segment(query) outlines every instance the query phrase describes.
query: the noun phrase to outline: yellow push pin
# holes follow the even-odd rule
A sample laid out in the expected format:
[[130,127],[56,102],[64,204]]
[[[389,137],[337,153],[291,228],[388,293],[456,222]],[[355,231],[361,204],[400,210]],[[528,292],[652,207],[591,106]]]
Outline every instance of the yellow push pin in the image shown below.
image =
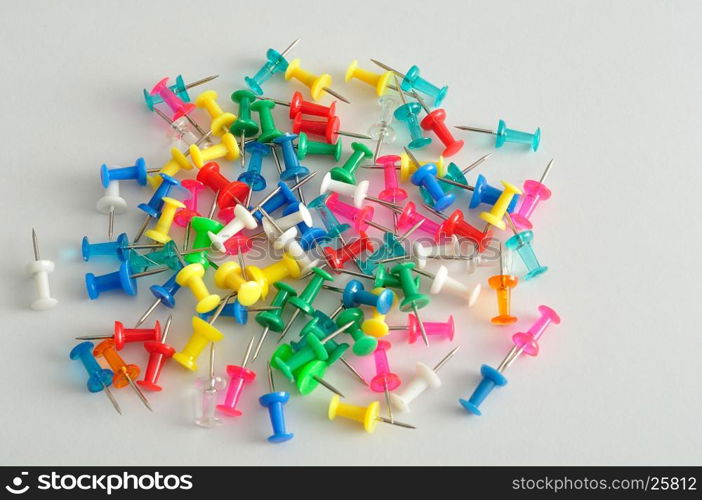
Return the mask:
[[295,59],[289,63],[284,75],[286,81],[293,78],[299,81],[309,88],[311,97],[316,101],[321,98],[322,92],[326,92],[346,103],[351,104],[348,100],[330,88],[332,81],[331,75],[326,73],[319,75],[315,75],[305,70],[300,67],[300,59]]
[[261,269],[260,267],[252,265],[246,266],[245,270],[248,276],[255,281],[261,286],[261,296],[265,299],[268,293],[270,285],[290,277],[296,279],[300,277],[301,273],[300,267],[296,260],[285,252],[279,261],[272,264]]
[[192,371],[197,371],[197,359],[208,344],[220,341],[224,336],[218,329],[197,316],[193,316],[192,321],[193,333],[183,349],[183,350],[173,355],[173,359],[185,367]]
[[210,128],[212,133],[216,136],[220,136],[228,132],[231,125],[236,121],[237,117],[232,113],[224,112],[217,102],[218,94],[213,90],[207,90],[199,95],[194,102],[197,107],[205,109],[212,119]]
[[388,71],[382,74],[377,74],[365,69],[359,68],[357,60],[353,60],[347,69],[345,76],[345,82],[348,82],[352,79],[356,78],[375,88],[377,96],[382,96],[388,88],[388,84],[393,75],[392,71]]
[[483,212],[479,214],[480,218],[503,231],[506,227],[506,225],[503,218],[514,196],[523,194],[521,190],[512,184],[505,181],[501,181],[504,189],[489,212]]
[[175,214],[178,209],[185,208],[185,204],[173,198],[167,197],[163,197],[162,200],[164,204],[162,208],[161,214],[153,229],[145,231],[144,235],[153,240],[160,243],[165,244],[171,241],[173,239],[168,234],[172,225]]
[[223,289],[229,289],[237,292],[237,299],[242,306],[249,306],[257,302],[261,296],[262,292],[262,285],[256,281],[249,281],[243,276],[241,267],[237,262],[228,261],[221,265],[215,273],[214,278],[216,286]]
[[366,407],[348,404],[340,401],[340,396],[335,394],[330,401],[328,409],[328,419],[333,420],[338,416],[357,421],[362,423],[365,430],[369,433],[373,433],[376,427],[378,422],[388,423],[394,425],[411,429],[415,429],[414,426],[385,418],[380,416],[380,403],[376,401],[371,403]]
[[208,162],[223,158],[229,161],[236,160],[240,155],[240,151],[235,137],[230,133],[224,133],[221,137],[221,142],[204,149],[200,149],[196,144],[192,144],[189,149],[190,154],[196,167],[201,168]]
[[211,294],[208,289],[203,280],[205,269],[201,263],[194,263],[186,266],[181,269],[176,276],[176,281],[179,285],[189,287],[193,294],[198,301],[195,308],[198,313],[206,313],[216,308],[221,299],[219,295]]
[[193,166],[183,153],[177,148],[173,147],[170,151],[171,155],[171,159],[164,164],[158,172],[149,176],[147,180],[149,184],[153,189],[157,189],[160,185],[162,181],[162,177],[158,174],[163,173],[172,177],[173,177],[181,170],[191,170]]

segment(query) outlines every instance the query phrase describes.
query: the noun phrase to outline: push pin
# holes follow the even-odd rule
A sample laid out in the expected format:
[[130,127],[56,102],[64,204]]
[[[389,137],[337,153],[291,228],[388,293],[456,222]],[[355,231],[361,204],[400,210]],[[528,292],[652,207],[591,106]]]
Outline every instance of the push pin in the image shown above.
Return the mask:
[[349,82],[352,79],[357,79],[375,88],[376,94],[379,97],[383,96],[387,88],[393,73],[389,71],[381,74],[377,74],[365,69],[359,67],[357,60],[353,60],[346,70],[345,78],[345,82]]
[[376,401],[371,403],[366,407],[353,405],[341,402],[339,395],[334,395],[330,402],[328,410],[328,419],[333,420],[338,416],[362,423],[365,430],[369,433],[373,433],[376,427],[378,422],[386,423],[415,430],[414,426],[396,421],[392,421],[384,417],[380,417],[380,403]]
[[[240,151],[245,152],[245,141],[247,137],[252,137],[259,133],[259,129],[258,125],[251,117],[251,105],[255,102],[256,98],[255,94],[248,90],[238,90],[231,94],[231,100],[239,106],[239,114],[237,119],[230,127],[230,132],[240,140]],[[242,167],[244,161],[242,154]]]
[[245,385],[254,381],[256,376],[255,372],[246,368],[251,352],[254,340],[253,336],[249,342],[241,365],[227,365],[226,370],[229,377],[229,381],[226,389],[224,401],[216,407],[218,411],[226,416],[236,417],[243,413],[237,407],[241,394]]
[[135,326],[137,328],[146,321],[147,318],[151,315],[158,305],[162,304],[169,308],[173,308],[175,305],[175,295],[179,290],[181,286],[175,281],[179,271],[177,271],[162,285],[152,285],[149,290],[156,299],[152,304],[138,320]]
[[415,65],[413,66],[404,74],[374,59],[371,59],[372,62],[385,70],[393,72],[403,79],[401,85],[401,89],[406,92],[417,91],[422,93],[434,99],[434,107],[438,107],[443,101],[446,95],[448,88],[447,86],[440,88],[421,77],[419,68]]
[[[201,182],[217,194],[215,199],[218,207],[222,209],[233,207],[238,204],[243,204],[246,199],[250,189],[248,185],[239,181],[231,181],[224,176],[221,172],[218,164],[213,161],[201,167],[197,175],[197,180]],[[221,210],[219,215],[221,216]]]
[[297,156],[299,160],[304,160],[309,155],[331,156],[337,162],[340,160],[342,152],[342,143],[341,139],[337,139],[335,143],[320,142],[309,139],[306,133],[303,132],[298,134],[297,151]]
[[[494,205],[504,191],[496,187],[490,185],[482,174],[479,174],[476,180],[475,185],[471,185],[449,179],[445,177],[440,179],[440,182],[464,189],[473,192],[469,203],[469,208],[476,208],[481,204]],[[508,205],[507,211],[512,214],[521,196],[515,195]]]
[[174,186],[179,186],[180,182],[176,179],[165,174],[158,174],[162,179],[161,183],[155,191],[150,199],[147,203],[142,203],[138,205],[139,209],[146,213],[146,217],[134,240],[135,243],[138,242],[152,219],[159,217],[162,208],[164,204],[163,198],[167,197]]
[[428,192],[432,198],[434,203],[434,208],[438,211],[442,211],[452,204],[455,200],[455,195],[452,193],[445,193],[437,179],[437,170],[436,165],[429,163],[417,169],[411,177],[411,182],[417,186],[424,187]]
[[216,272],[214,278],[216,286],[223,289],[229,289],[237,293],[238,301],[243,305],[248,306],[253,304],[258,301],[262,293],[262,286],[258,282],[248,279],[248,276],[244,276],[245,270],[238,262],[229,261],[222,264]]
[[32,238],[34,257],[35,260],[27,265],[27,272],[33,276],[38,296],[31,304],[31,308],[35,310],[45,310],[53,308],[59,301],[51,296],[48,274],[54,271],[55,266],[53,262],[49,260],[41,260],[36,232],[33,228],[32,230]]
[[193,103],[185,102],[168,87],[167,83],[169,79],[166,77],[161,80],[154,86],[150,92],[150,96],[158,95],[162,101],[171,111],[173,113],[172,120],[176,120],[187,115],[194,110],[196,106]]
[[257,358],[264,341],[269,331],[282,332],[285,326],[282,316],[285,307],[289,298],[297,296],[297,292],[289,285],[281,281],[277,281],[274,285],[278,291],[271,302],[271,306],[277,308],[276,310],[264,311],[256,315],[255,319],[258,324],[264,327],[254,352],[253,358],[254,362]]
[[206,110],[210,116],[211,120],[210,128],[213,135],[220,136],[229,131],[229,127],[236,121],[237,117],[232,113],[224,112],[217,102],[218,94],[213,90],[209,90],[200,94],[195,100],[195,105]]
[[399,92],[403,104],[394,111],[394,118],[405,123],[410,133],[411,140],[406,146],[411,149],[420,149],[432,143],[432,138],[424,137],[420,126],[418,117],[421,110],[421,105],[417,102],[412,102],[408,103],[403,92]]
[[[161,185],[163,178],[158,174],[164,174],[174,178],[181,170],[191,170],[194,168],[191,162],[186,157],[190,154],[189,150],[184,153],[175,147],[170,148],[171,158],[159,169],[155,175],[148,176],[147,181],[150,186],[154,189],[156,189]],[[203,138],[195,143],[196,144],[204,142],[204,135]]]
[[[222,300],[212,316],[207,322],[197,316],[192,316],[192,323],[193,333],[183,349],[183,350],[173,355],[173,359],[189,370],[193,371],[197,371],[197,359],[208,343],[213,344],[221,340],[224,336],[213,324],[219,316],[224,307],[233,296],[233,294],[229,294],[224,300]],[[212,372],[213,355],[211,352],[210,365]]]
[[292,127],[293,133],[298,134],[304,133],[324,138],[327,143],[332,144],[338,142],[340,135],[366,140],[371,140],[371,137],[367,135],[343,130],[340,130],[340,119],[336,116],[323,120],[313,120],[305,119],[301,113],[298,113],[293,120]]
[[482,231],[472,225],[466,221],[462,212],[458,208],[448,216],[445,215],[424,204],[423,207],[444,220],[439,229],[439,235],[450,237],[456,235],[469,240],[475,243],[480,253],[484,252],[488,247],[489,242],[492,238],[493,234],[487,227]]
[[352,222],[352,227],[359,233],[365,232],[370,224],[367,221],[372,221],[374,213],[374,208],[368,205],[359,209],[340,200],[337,193],[331,193],[326,200],[326,204],[329,209],[336,214]]
[[409,404],[429,388],[435,389],[441,387],[441,380],[437,374],[438,370],[446,364],[460,348],[460,345],[454,348],[432,368],[421,362],[416,363],[416,373],[409,383],[405,384],[402,391],[395,392],[390,395],[392,405],[398,410],[402,412],[410,412]]
[[499,314],[491,319],[491,323],[502,326],[512,324],[516,322],[518,318],[510,314],[511,298],[511,289],[517,286],[518,280],[516,276],[509,275],[503,259],[502,243],[500,241],[500,248],[499,252],[500,260],[500,274],[490,277],[488,281],[489,286],[497,291],[498,308]]
[[196,387],[200,392],[200,397],[199,404],[196,408],[196,413],[195,424],[201,427],[210,428],[222,422],[217,416],[216,409],[219,393],[223,391],[226,386],[226,382],[220,377],[215,375],[214,371],[215,357],[215,343],[211,341],[210,345],[208,378],[201,377],[196,380]]
[[285,133],[273,140],[274,143],[280,146],[283,154],[283,162],[286,168],[281,172],[280,177],[281,181],[286,181],[300,178],[309,175],[309,169],[301,164],[298,155],[296,155],[292,141],[298,137],[294,134]]
[[153,411],[148,400],[140,389],[135,383],[135,379],[139,376],[140,370],[138,366],[134,364],[127,364],[116,351],[113,340],[109,339],[103,341],[97,345],[93,351],[94,357],[104,357],[104,358],[114,373],[113,383],[116,388],[121,388],[129,385],[138,396],[144,405],[149,411]]
[[163,330],[163,335],[156,339],[144,342],[144,347],[149,354],[147,366],[142,380],[136,381],[139,386],[146,390],[157,392],[163,389],[158,383],[163,367],[168,359],[172,357],[176,352],[173,347],[165,343],[172,323],[172,316],[169,315]]
[[421,120],[420,125],[424,130],[430,130],[434,132],[445,147],[442,153],[443,157],[448,157],[452,156],[460,151],[464,145],[464,141],[455,139],[451,133],[445,122],[446,118],[446,113],[444,109],[439,108],[432,111]]
[[158,341],[161,337],[161,327],[159,321],[156,321],[153,328],[136,328],[130,329],[124,327],[123,323],[119,321],[115,321],[114,326],[114,331],[113,335],[105,336],[98,336],[76,337],[77,340],[105,340],[109,339],[114,342],[114,346],[118,351],[123,349],[126,344],[130,343],[152,341]]
[[460,243],[457,236],[454,234],[442,244],[429,246],[425,245],[420,241],[415,242],[414,247],[414,257],[419,269],[423,269],[426,267],[428,259],[450,259],[461,256],[461,250]]
[[[209,82],[217,78],[220,75],[212,75],[187,84],[185,82],[182,75],[176,75],[175,84],[169,87],[169,90],[175,94],[185,102],[190,102],[190,97],[188,94],[187,90]],[[152,95],[145,89],[143,89],[143,94],[146,105],[150,111],[155,111],[156,110],[155,106],[163,102],[163,100],[160,95],[156,94]]]
[[336,102],[332,102],[332,104],[328,106],[321,105],[310,101],[306,101],[303,96],[299,91],[295,91],[290,101],[288,102],[276,99],[265,97],[257,97],[257,99],[264,100],[270,100],[279,105],[289,107],[289,117],[292,121],[298,114],[328,118],[336,117]]
[[331,75],[325,73],[318,76],[300,68],[300,59],[294,59],[289,64],[284,74],[285,80],[289,80],[293,78],[299,81],[309,88],[311,97],[316,101],[320,99],[323,91],[350,105],[350,101],[330,88],[332,81]]
[[268,409],[270,419],[273,430],[273,434],[267,438],[270,443],[279,443],[287,441],[293,438],[294,434],[287,432],[285,422],[284,407],[290,397],[290,393],[283,391],[276,391],[275,389],[272,371],[270,363],[268,363],[267,368],[269,393],[265,394],[259,398],[259,403],[264,407]]
[[190,223],[192,218],[201,215],[198,209],[199,199],[200,193],[205,187],[203,183],[195,179],[186,179],[181,182],[181,187],[188,191],[189,197],[183,201],[185,207],[182,209],[177,211],[174,218],[174,223],[179,226],[186,228],[186,242],[184,245],[184,250],[187,249],[190,235]]
[[302,204],[298,204],[297,209],[290,213],[279,218],[275,219],[275,227],[268,219],[264,218],[262,222],[262,226],[266,235],[272,240],[276,238],[281,234],[293,227],[301,223],[304,223],[308,225],[312,224],[312,218],[311,214],[306,206]]
[[172,239],[169,233],[172,224],[177,210],[185,208],[185,204],[173,198],[167,197],[162,197],[163,206],[159,217],[154,228],[145,231],[144,235],[151,240],[164,244],[169,243]]
[[231,161],[238,159],[241,153],[235,137],[230,133],[225,133],[220,138],[220,143],[202,149],[194,143],[189,148],[190,155],[196,167],[201,169],[205,164],[222,158],[226,160]]
[[[425,331],[428,335],[453,341],[455,330],[455,326],[453,316],[449,315],[447,322],[424,322]],[[388,326],[389,331],[402,331],[407,332],[409,345],[415,343],[421,334],[417,317],[411,313],[408,314],[408,325]]]
[[264,299],[268,296],[269,286],[276,282],[289,278],[297,279],[301,276],[300,268],[296,260],[289,255],[283,254],[281,259],[263,268],[256,266],[246,266],[245,270],[249,277],[261,286],[261,295]]
[[400,310],[404,312],[412,309],[418,321],[421,335],[425,345],[429,345],[428,337],[422,320],[417,310],[429,304],[430,300],[428,296],[419,293],[419,287],[412,275],[412,271],[416,269],[414,262],[405,262],[396,265],[391,269],[392,274],[396,275],[400,282],[404,297],[400,303]]
[[393,304],[395,297],[393,292],[389,290],[385,290],[379,294],[375,294],[365,289],[362,283],[359,280],[353,279],[348,282],[344,288],[325,285],[324,288],[328,290],[332,290],[342,294],[342,304],[344,308],[355,308],[361,305],[365,305],[375,308],[380,314],[384,314],[388,313]]
[[206,313],[216,308],[221,299],[219,295],[209,293],[206,285],[203,280],[205,269],[201,264],[195,263],[186,266],[177,273],[176,278],[176,282],[181,286],[185,286],[190,288],[197,301],[195,310],[199,313]]
[[334,180],[351,184],[356,184],[355,173],[363,159],[371,158],[373,154],[367,146],[357,142],[353,142],[351,145],[353,152],[341,167],[335,167],[330,170],[331,177]]
[[533,152],[537,151],[540,143],[540,127],[533,134],[508,128],[503,120],[499,120],[497,131],[481,128],[465,126],[455,126],[456,129],[495,135],[496,137],[495,147],[498,148],[502,146],[507,142],[529,145]]
[[277,250],[282,250],[296,261],[300,269],[301,274],[301,278],[307,275],[311,270],[319,264],[319,259],[311,259],[296,239],[297,232],[297,228],[293,227],[282,233],[273,243],[273,247]]
[[107,395],[115,410],[121,415],[121,409],[114,397],[109,388],[112,385],[114,377],[112,370],[102,368],[98,363],[93,354],[94,343],[90,342],[81,342],[72,349],[69,355],[71,360],[80,360],[87,372],[89,376],[87,383],[88,390],[92,393],[103,391]]
[[[193,143],[197,141],[197,136],[188,128],[188,120],[183,117],[173,120],[167,116],[164,112],[157,108],[152,109],[153,112],[169,125],[169,129],[167,130],[166,137],[172,141],[176,145]],[[152,173],[158,172],[158,169],[148,169],[147,172]],[[188,99],[184,102],[190,102],[189,96]]]
[[258,205],[250,211],[258,221],[262,220],[264,212],[270,215],[276,211],[298,201],[293,192],[293,190],[301,187],[315,177],[318,172],[312,172],[298,182],[293,186],[289,187],[283,181],[279,182],[276,188],[266,195]]
[[143,277],[163,272],[170,269],[166,266],[137,273],[132,273],[130,263],[126,261],[121,263],[120,267],[117,271],[103,275],[97,276],[92,273],[86,273],[85,277],[85,281],[87,292],[91,300],[97,299],[101,293],[112,290],[120,290],[124,293],[131,296],[136,295],[137,291],[137,278]]
[[[354,355],[363,356],[369,355],[376,350],[378,342],[376,337],[366,334],[361,328],[364,318],[363,311],[356,307],[352,307],[341,311],[336,320],[336,324],[340,327],[349,323],[351,324],[346,331],[354,341],[353,348]],[[387,289],[375,295],[379,296],[385,292],[391,292]],[[373,312],[378,312],[376,308]]]
[[243,205],[237,204],[234,208],[234,218],[223,227],[219,232],[215,233],[210,232],[208,235],[212,243],[213,248],[221,252],[225,252],[225,242],[240,232],[244,229],[255,229],[259,225],[254,217]]
[[278,341],[280,343],[296,320],[300,313],[304,312],[307,316],[311,316],[314,312],[313,303],[321,290],[325,281],[333,281],[334,279],[329,273],[315,266],[312,270],[313,275],[305,288],[299,295],[288,299],[288,304],[295,308],[293,314],[281,334]]
[[363,231],[359,237],[344,245],[339,248],[335,249],[331,247],[326,247],[322,248],[322,252],[325,258],[327,263],[335,272],[339,272],[349,260],[356,260],[362,254],[366,252],[371,252],[375,249],[372,242]]
[[543,183],[553,164],[553,158],[547,165],[539,181],[528,180],[524,181],[523,190],[525,194],[521,197],[522,201],[518,211],[512,213],[511,217],[514,224],[518,229],[523,229],[527,230],[532,229],[533,226],[530,220],[531,215],[540,202],[548,200],[551,196],[551,192]]
[[259,120],[261,127],[261,132],[257,140],[263,143],[269,143],[284,133],[276,127],[273,116],[272,111],[276,104],[272,101],[268,100],[258,100],[251,105],[251,110],[257,112],[259,115]]
[[266,53],[267,60],[261,68],[251,77],[246,76],[244,80],[252,91],[259,95],[263,94],[262,84],[268,80],[273,74],[280,72],[285,72],[288,67],[288,63],[285,57],[302,39],[298,38],[289,45],[285,50],[280,53],[273,49],[268,49]]
[[97,202],[96,205],[97,210],[102,213],[108,215],[108,240],[112,241],[114,234],[114,225],[115,215],[125,213],[127,209],[127,203],[125,199],[120,196],[119,181],[111,181],[105,189],[104,194]]
[[393,96],[387,95],[380,98],[378,102],[381,108],[380,121],[368,128],[368,133],[371,138],[376,141],[376,147],[373,156],[374,162],[379,155],[383,142],[392,143],[395,141],[396,135],[394,128],[391,126],[394,116],[393,112],[397,107],[398,102]]
[[308,208],[315,210],[327,231],[328,237],[333,240],[345,233],[351,226],[340,222],[326,204],[327,195],[320,195],[314,199],[308,204]]
[[495,202],[492,208],[489,212],[481,212],[479,216],[482,219],[492,225],[502,230],[504,230],[506,226],[503,218],[513,197],[523,194],[521,190],[515,186],[505,181],[501,181],[504,187],[503,191]]
[[394,203],[405,200],[408,196],[407,191],[399,187],[398,179],[395,164],[401,160],[399,156],[395,155],[388,155],[377,158],[375,161],[382,166],[384,173],[384,189],[378,194],[378,198],[386,202]]
[[507,212],[505,215],[514,235],[505,241],[505,247],[509,250],[515,252],[519,255],[527,269],[527,273],[524,277],[525,282],[544,273],[548,270],[548,266],[542,266],[539,262],[532,246],[534,236],[533,232],[529,230],[518,232],[509,214]]

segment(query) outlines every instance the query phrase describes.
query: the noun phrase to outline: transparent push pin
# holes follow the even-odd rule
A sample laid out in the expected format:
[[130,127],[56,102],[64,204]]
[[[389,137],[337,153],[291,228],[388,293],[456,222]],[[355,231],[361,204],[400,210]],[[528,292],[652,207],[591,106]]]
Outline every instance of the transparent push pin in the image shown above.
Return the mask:
[[495,147],[498,148],[502,146],[507,142],[529,145],[533,152],[537,151],[540,143],[541,132],[539,127],[533,134],[508,128],[503,120],[499,120],[497,130],[486,129],[482,128],[467,126],[455,126],[455,128],[462,130],[496,135]]
[[331,400],[328,409],[328,418],[333,421],[337,416],[356,421],[362,423],[365,430],[369,433],[374,432],[378,422],[388,423],[393,425],[410,429],[417,429],[414,426],[396,421],[391,421],[388,419],[380,416],[380,403],[376,401],[371,403],[366,407],[358,406],[342,402],[338,395],[334,395]]
[[267,60],[259,70],[255,73],[253,77],[246,76],[244,79],[249,88],[254,92],[259,95],[263,94],[262,84],[266,82],[273,74],[280,72],[285,72],[288,67],[288,62],[284,57],[301,41],[300,37],[291,43],[286,49],[279,53],[275,50],[269,48],[265,55]]
[[302,83],[310,89],[310,94],[315,101],[320,100],[322,92],[325,92],[348,104],[351,102],[343,96],[331,89],[332,79],[331,75],[327,74],[315,75],[305,70],[300,67],[300,59],[295,59],[289,63],[284,75],[286,80],[295,79]]
[[114,375],[113,383],[116,388],[121,388],[129,385],[131,389],[135,392],[144,405],[149,411],[153,410],[148,400],[140,389],[135,383],[135,379],[139,376],[140,370],[138,366],[134,364],[127,364],[120,356],[115,347],[115,342],[111,339],[107,339],[98,344],[93,351],[94,356],[99,357],[103,357],[113,371]]
[[381,96],[378,102],[381,109],[380,120],[368,128],[368,133],[371,138],[376,141],[376,145],[373,157],[374,163],[379,155],[383,142],[391,143],[395,142],[396,134],[394,129],[391,125],[394,117],[394,112],[398,105],[397,99],[393,96],[389,95]]
[[27,269],[28,274],[33,275],[38,296],[31,304],[31,308],[35,310],[45,310],[53,308],[59,301],[51,296],[48,274],[54,271],[55,266],[53,262],[49,260],[42,260],[40,256],[38,241],[35,229],[33,227],[32,232],[32,238],[34,257],[34,261],[28,264]]
[[[197,137],[189,130],[186,119],[182,117],[176,120],[171,120],[164,112],[157,108],[154,108],[154,112],[168,124],[169,126],[167,137],[173,141],[177,145],[181,143],[189,146],[197,141]],[[159,170],[157,168],[154,172]]]
[[417,362],[415,376],[411,379],[409,383],[405,384],[401,391],[394,392],[390,395],[391,403],[398,411],[405,412],[410,412],[410,403],[429,388],[435,389],[441,386],[441,380],[437,374],[438,370],[446,364],[461,347],[459,344],[447,354],[432,368],[421,362]]
[[[422,108],[418,102],[407,102],[404,92],[400,91],[399,94],[402,101],[402,106],[398,107],[394,112],[394,117],[398,120],[405,122],[410,133],[411,140],[406,146],[411,149],[419,149],[428,145],[432,142],[432,138],[424,137],[419,122],[419,113]],[[398,88],[397,76],[393,73]]]

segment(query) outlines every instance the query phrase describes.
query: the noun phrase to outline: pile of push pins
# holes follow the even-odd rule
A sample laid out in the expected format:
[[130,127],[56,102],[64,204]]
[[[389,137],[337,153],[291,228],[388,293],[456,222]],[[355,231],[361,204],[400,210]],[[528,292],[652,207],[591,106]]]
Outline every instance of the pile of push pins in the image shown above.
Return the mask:
[[[199,380],[197,425],[211,427],[223,418],[242,415],[237,405],[256,375],[249,365],[264,355],[270,392],[258,398],[272,420],[271,442],[288,441],[294,435],[286,430],[284,410],[291,394],[274,389],[274,373],[289,380],[302,396],[321,386],[334,393],[327,409],[329,419],[342,417],[360,422],[365,430],[372,433],[379,422],[414,428],[395,419],[394,412],[407,412],[419,394],[442,385],[437,373],[461,346],[456,344],[434,367],[417,361],[415,376],[405,383],[391,370],[389,337],[413,344],[455,343],[457,336],[453,315],[436,322],[424,319],[433,296],[454,304],[461,319],[485,320],[469,310],[481,292],[481,283],[467,283],[478,267],[500,266],[487,282],[497,296],[497,314],[489,320],[494,326],[510,326],[519,320],[511,312],[511,291],[522,280],[532,280],[547,270],[536,257],[532,227],[535,208],[552,195],[544,182],[554,160],[550,161],[539,180],[525,180],[522,189],[504,180],[498,188],[479,173],[471,183],[466,176],[489,159],[491,152],[464,168],[445,160],[464,149],[464,141],[454,137],[442,105],[448,90],[427,81],[415,65],[404,74],[373,59],[384,71],[377,74],[351,62],[344,81],[358,80],[372,88],[378,98],[380,118],[365,135],[341,130],[339,110],[352,104],[333,89],[330,74],[315,75],[302,68],[300,60],[285,59],[299,40],[280,53],[269,48],[265,63],[253,76],[242,79],[248,88],[232,92],[233,112],[225,111],[211,89],[191,99],[191,89],[216,77],[187,84],[180,75],[172,85],[166,77],[143,94],[147,108],[166,121],[175,144],[162,168],[149,169],[142,157],[128,167],[101,165],[99,176],[104,192],[96,208],[109,217],[107,242],[82,241],[83,260],[113,260],[115,271],[105,275],[85,274],[87,297],[95,300],[108,291],[136,296],[140,279],[161,273],[168,277],[148,289],[154,300],[131,328],[116,320],[112,336],[84,337],[70,352],[70,359],[80,361],[87,372],[89,392],[105,392],[118,412],[122,412],[111,389],[129,386],[150,410],[146,393],[160,391],[164,364],[174,362],[194,372],[203,353],[209,350],[207,375]],[[552,308],[540,304],[537,318],[529,328],[511,335],[512,347],[498,366],[481,366],[482,380],[469,398],[458,400],[468,412],[480,416],[482,403],[495,387],[507,384],[504,373],[521,355],[537,356],[543,332],[561,320]],[[226,337],[216,323],[221,316],[246,325],[250,311],[263,330],[250,339],[241,364],[226,365],[227,380],[215,374],[215,346]],[[385,417],[379,400],[365,407],[349,404],[325,376],[333,366],[345,366],[367,390],[384,395]],[[114,237],[115,216],[128,210],[119,185],[133,181],[150,193],[138,207],[145,220],[132,239],[125,232]],[[537,151],[541,134],[510,130],[501,119],[496,130],[462,126],[453,128],[495,135],[495,147],[507,146]],[[35,261],[28,267],[36,282],[39,297],[31,304],[35,310],[49,309],[58,303],[50,294],[48,276],[55,264],[40,258],[36,235],[33,231]],[[168,344],[172,317],[144,325],[155,310],[177,308],[191,315],[192,333],[188,341]],[[288,102],[264,96],[263,85],[271,78],[283,78],[309,94],[294,90]],[[141,344],[149,356],[145,367],[126,362],[120,353],[127,344]],[[262,268],[246,262],[247,254],[257,243],[277,258]],[[372,357],[376,373],[367,381],[354,367],[352,357]],[[440,141],[442,148],[437,161],[419,162],[414,153]],[[376,190],[359,174],[382,168],[385,185]],[[289,132],[281,131],[272,111],[279,106],[289,107]],[[321,194],[307,203],[300,187],[317,177]],[[330,169],[312,171],[301,163],[312,154],[328,161]],[[318,308],[320,294],[338,297],[339,307],[329,314]],[[433,273],[427,270],[430,261],[460,262],[463,276],[441,264]],[[396,308],[408,314],[405,324],[390,326],[385,318]],[[518,256],[526,271],[519,278],[510,271],[512,256]],[[373,219],[377,211],[393,217],[392,229]],[[396,154],[380,154],[384,144],[402,143]],[[203,207],[200,198],[208,190],[214,198],[210,207]],[[319,104],[327,93],[346,104]],[[340,135],[359,139],[345,149]],[[175,227],[183,228],[181,242],[172,239]],[[344,284],[336,282],[343,274],[354,277]],[[393,119],[403,123],[402,131],[392,127]],[[254,192],[265,192],[256,202]],[[500,234],[510,231],[503,244]]]

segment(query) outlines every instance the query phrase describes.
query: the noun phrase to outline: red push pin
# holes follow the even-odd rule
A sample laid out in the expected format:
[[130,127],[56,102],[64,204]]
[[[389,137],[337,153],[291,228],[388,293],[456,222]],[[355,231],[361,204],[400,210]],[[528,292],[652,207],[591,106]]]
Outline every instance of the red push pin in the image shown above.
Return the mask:
[[98,340],[113,339],[116,350],[121,350],[126,343],[154,341],[158,341],[161,336],[161,329],[159,321],[155,322],[154,328],[124,328],[123,322],[115,321],[114,326],[114,334],[110,336],[94,336],[76,337],[77,340]]
[[173,347],[165,343],[167,337],[169,332],[173,316],[169,315],[163,331],[163,335],[160,339],[145,342],[144,347],[149,354],[149,358],[143,380],[135,382],[144,389],[151,391],[161,391],[162,387],[157,384],[166,361],[173,356],[176,351]]
[[338,249],[334,249],[330,247],[323,247],[323,253],[325,258],[331,269],[337,271],[343,268],[346,262],[356,258],[361,254],[365,252],[373,252],[375,249],[371,240],[367,237],[366,233],[361,232],[360,237],[345,245]]
[[219,208],[232,207],[238,204],[244,205],[250,189],[248,185],[242,182],[236,181],[231,181],[221,174],[219,165],[215,162],[211,162],[204,165],[199,171],[197,175],[197,180],[203,183],[210,188],[213,192],[218,193],[216,201]]
[[320,105],[313,102],[304,100],[303,95],[297,90],[293,95],[289,104],[290,110],[289,116],[292,120],[299,114],[301,114],[324,117],[329,119],[336,116],[336,102],[334,102],[329,106]]
[[301,132],[312,135],[324,138],[327,143],[332,144],[336,143],[339,135],[357,138],[359,139],[370,140],[371,136],[340,130],[340,122],[338,116],[331,116],[324,120],[307,120],[302,117],[302,113],[297,113],[293,119],[293,133],[298,134]]
[[445,157],[449,157],[459,152],[462,148],[464,144],[464,140],[456,140],[445,123],[446,113],[444,109],[439,108],[431,112],[422,120],[420,124],[423,129],[433,131],[444,145],[446,149],[441,153]]
[[455,234],[463,238],[471,240],[477,244],[479,253],[484,252],[487,248],[493,233],[486,227],[485,231],[481,231],[477,228],[466,221],[462,212],[458,208],[448,216],[447,216],[435,210],[426,204],[423,204],[423,207],[435,215],[445,220],[441,226],[441,232],[445,235],[449,237]]
[[253,346],[254,338],[253,336],[249,343],[241,366],[233,365],[228,365],[226,369],[230,379],[226,391],[225,398],[222,404],[217,405],[216,409],[220,412],[227,416],[239,416],[243,413],[236,408],[242,392],[244,385],[253,381],[256,376],[254,372],[246,368],[247,363]]

